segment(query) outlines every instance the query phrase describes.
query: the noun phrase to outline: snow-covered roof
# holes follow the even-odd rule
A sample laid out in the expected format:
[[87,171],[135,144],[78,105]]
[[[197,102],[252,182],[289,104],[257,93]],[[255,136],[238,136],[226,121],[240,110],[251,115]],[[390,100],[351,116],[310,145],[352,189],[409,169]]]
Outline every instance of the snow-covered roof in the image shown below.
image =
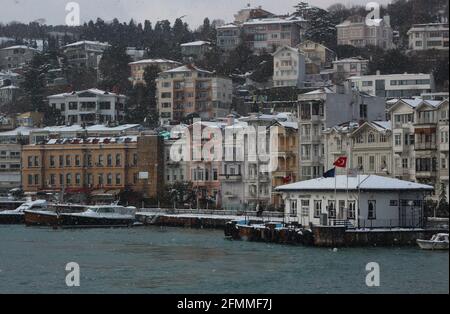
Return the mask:
[[101,124],[95,125],[88,126],[84,128],[80,125],[60,126],[50,126],[40,129],[36,129],[32,132],[46,132],[55,133],[76,132],[80,132],[84,131],[91,132],[119,132],[128,130],[141,127],[139,124],[128,124],[110,127]]
[[320,178],[304,181],[294,183],[277,187],[276,190],[281,191],[334,191],[336,187],[338,191],[349,190],[359,190],[363,191],[384,190],[402,190],[409,191],[413,190],[418,191],[431,191],[435,188],[431,186],[407,181],[374,175],[359,175],[355,177],[348,177],[345,175],[339,175],[334,178]]
[[346,58],[334,61],[333,62],[334,64],[345,63],[364,63],[369,62],[369,60],[358,57],[355,57],[351,58]]
[[432,107],[437,108],[444,102],[440,100],[424,100],[420,98],[415,98],[413,99],[392,99],[387,102],[389,105],[393,105],[389,108],[389,111],[392,111],[398,104],[403,103],[411,107],[412,108],[417,108],[422,105],[427,105]]
[[190,42],[181,44],[180,46],[183,47],[192,46],[196,46],[211,45],[211,43],[207,41],[193,41],[195,42]]
[[239,26],[233,23],[231,23],[221,26],[217,27],[217,29],[232,29],[239,28]]
[[79,41],[77,42],[76,42],[63,46],[63,48],[74,47],[86,44],[93,45],[103,46],[106,47],[111,46],[107,43],[105,43],[97,41]]
[[165,63],[180,64],[179,62],[167,59],[163,59],[162,58],[158,59],[145,59],[129,63],[129,65],[149,64],[153,64],[157,63],[157,64],[161,63]]
[[53,139],[48,140],[45,145],[51,145],[74,144],[111,144],[129,142],[137,142],[139,136],[124,136],[120,137],[89,137],[84,139],[78,138]]
[[327,87],[325,87],[309,92],[308,92],[303,95],[307,95],[324,94],[334,94],[335,92],[331,89]]
[[19,136],[17,135],[29,136],[30,132],[34,130],[34,128],[26,127],[18,127],[16,129],[0,133],[0,137]]
[[14,45],[16,46],[12,46],[0,49],[1,50],[5,50],[22,49],[27,49],[35,51],[37,51],[39,50],[25,45]]
[[186,72],[190,72],[194,71],[206,73],[213,74],[213,72],[201,69],[193,65],[183,65],[183,66],[168,70],[162,73],[173,73]]
[[265,18],[255,19],[247,20],[249,21],[243,23],[244,26],[260,25],[271,24],[292,24],[307,21],[302,18],[298,17],[282,18],[279,17],[275,18]]
[[91,94],[106,96],[104,95],[110,96],[125,97],[125,95],[118,94],[101,90],[96,88],[91,88],[91,89],[80,91],[73,91],[75,92],[57,94],[48,96],[47,98],[51,99],[52,98],[57,98],[73,96],[83,93],[93,93]]
[[19,87],[12,85],[8,85],[10,86],[1,87],[0,90],[15,89],[20,89]]
[[295,48],[285,45],[281,47],[280,47],[271,55],[275,56],[284,50],[288,50],[294,53],[298,53],[302,54],[302,52]]

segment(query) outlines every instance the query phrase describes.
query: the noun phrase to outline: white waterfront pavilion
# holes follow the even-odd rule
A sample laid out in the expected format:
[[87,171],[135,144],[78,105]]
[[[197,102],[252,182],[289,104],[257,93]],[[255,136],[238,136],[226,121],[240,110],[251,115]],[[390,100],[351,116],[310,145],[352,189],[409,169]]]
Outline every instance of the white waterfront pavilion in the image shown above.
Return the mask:
[[432,186],[375,175],[359,175],[355,176],[339,175],[334,178],[319,178],[281,186],[276,189],[282,193],[285,206],[285,220],[291,222],[298,222],[305,226],[310,225],[343,225],[356,228],[419,228],[423,226],[423,214],[424,198],[434,190]]

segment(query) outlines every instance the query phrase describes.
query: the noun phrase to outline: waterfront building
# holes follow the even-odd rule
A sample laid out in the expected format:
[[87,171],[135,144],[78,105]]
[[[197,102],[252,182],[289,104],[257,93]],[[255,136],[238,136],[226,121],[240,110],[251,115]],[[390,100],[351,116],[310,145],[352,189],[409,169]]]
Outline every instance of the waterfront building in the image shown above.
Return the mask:
[[177,131],[173,130],[166,132],[167,136],[165,136],[164,141],[164,157],[165,155],[164,179],[165,185],[172,185],[176,183],[187,182],[188,180],[188,161],[184,160],[175,160],[171,158],[171,151],[175,151],[181,153],[186,146],[187,140],[183,131],[188,126],[180,125],[173,128],[178,128]]
[[181,66],[181,63],[172,60],[164,59],[145,59],[129,63],[131,70],[131,78],[133,85],[140,84],[145,84],[144,75],[146,67],[154,66],[158,67],[161,72],[162,72]]
[[22,160],[22,179],[24,191],[29,192],[45,191],[58,192],[63,190],[67,192],[106,193],[116,195],[122,191],[129,190],[141,193],[145,198],[157,198],[163,187],[164,162],[163,157],[163,139],[157,135],[143,133],[133,136],[109,137],[96,137],[61,139],[52,139],[40,144],[31,144],[23,147]]
[[125,113],[126,97],[127,96],[123,95],[92,88],[87,90],[58,94],[47,97],[49,104],[52,109],[59,110],[61,119],[66,124],[95,124],[111,122],[121,122],[124,118]]
[[372,96],[355,91],[344,90],[336,92],[328,88],[323,88],[314,91],[299,95],[298,98],[299,138],[299,144],[300,180],[306,180],[322,176],[324,170],[325,162],[324,158],[325,152],[323,131],[336,125],[349,121],[366,121],[383,120],[385,116],[385,102],[383,98]]
[[437,200],[442,189],[446,190],[448,195],[448,103],[448,99],[443,101],[415,99],[399,99],[388,109],[391,116],[393,131],[394,176],[402,179],[429,184],[435,187],[436,194],[433,196]]
[[424,93],[429,93],[434,92],[435,88],[434,78],[432,74],[413,74],[409,73],[399,74],[391,74],[381,75],[379,70],[376,75],[372,75],[354,76],[349,78],[353,88],[358,89],[356,90],[380,97],[391,98],[406,98],[417,97]]
[[232,102],[232,83],[231,79],[220,77],[213,73],[199,68],[193,65],[186,65],[160,73],[157,80],[157,101],[161,124],[168,124],[173,121],[180,121],[190,115],[197,114],[203,119],[208,119],[224,117],[229,113]]
[[26,63],[30,62],[35,55],[39,53],[38,49],[33,48],[23,45],[15,45],[17,46],[12,46],[0,49],[0,69],[9,70],[15,69],[23,67]]
[[334,225],[351,226],[357,228],[389,228],[393,227],[410,228],[419,228],[424,226],[424,201],[427,195],[433,191],[432,186],[391,178],[374,175],[359,175],[352,177],[345,175],[339,175],[334,178],[319,178],[295,183],[278,187],[277,190],[283,193],[283,197],[285,201],[285,221],[296,221],[306,226],[311,225]]
[[273,77],[273,87],[301,87],[305,79],[305,56],[297,49],[287,46],[283,46],[273,53],[274,72]]
[[420,51],[430,49],[445,50],[449,50],[449,27],[448,23],[430,23],[428,24],[415,24],[411,27],[407,33],[409,41],[409,50]]
[[333,164],[338,158],[343,156],[347,157],[347,164],[349,169],[354,169],[361,173],[383,176],[392,176],[393,172],[392,133],[391,121],[366,121],[361,124],[353,122],[345,123],[331,128],[324,131],[325,143],[325,168],[329,169],[333,168]]
[[359,58],[347,58],[333,61],[333,68],[335,72],[335,81],[341,82],[345,80],[350,77],[366,75],[368,72],[369,60],[357,57]]
[[372,25],[368,25],[366,22],[365,17],[359,16],[352,16],[339,25],[336,25],[337,31],[337,45],[351,45],[360,48],[364,48],[368,46],[376,46],[386,50],[394,48],[393,39],[393,31],[390,24],[390,19],[388,15],[378,20]]
[[191,62],[195,61],[202,60],[207,52],[211,49],[211,43],[206,41],[196,41],[194,42],[190,42],[181,44],[181,51],[183,58],[184,62]]
[[306,40],[301,42],[298,46],[299,50],[304,53],[305,57],[312,63],[316,65],[321,69],[330,68],[333,66],[333,62],[336,58],[336,53],[322,44],[314,42],[310,40]]
[[91,68],[97,70],[104,51],[111,46],[107,43],[103,43],[98,41],[79,41],[67,45],[62,47],[64,55],[66,56],[69,65],[79,68]]
[[0,132],[0,193],[6,193],[11,189],[21,187],[21,161],[22,147],[29,143],[29,135],[32,128],[26,127],[19,127],[13,130],[4,132]]

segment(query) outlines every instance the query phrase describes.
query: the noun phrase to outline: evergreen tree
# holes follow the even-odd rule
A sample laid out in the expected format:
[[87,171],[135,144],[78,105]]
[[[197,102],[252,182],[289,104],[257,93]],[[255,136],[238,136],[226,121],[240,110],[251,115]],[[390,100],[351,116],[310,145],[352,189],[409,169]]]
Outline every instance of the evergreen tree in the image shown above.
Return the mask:
[[125,46],[121,45],[114,45],[105,50],[105,51],[99,65],[99,72],[101,80],[99,85],[102,89],[119,93],[127,93],[131,86],[130,80],[129,79],[131,74],[129,64],[131,62],[131,58],[127,55]]

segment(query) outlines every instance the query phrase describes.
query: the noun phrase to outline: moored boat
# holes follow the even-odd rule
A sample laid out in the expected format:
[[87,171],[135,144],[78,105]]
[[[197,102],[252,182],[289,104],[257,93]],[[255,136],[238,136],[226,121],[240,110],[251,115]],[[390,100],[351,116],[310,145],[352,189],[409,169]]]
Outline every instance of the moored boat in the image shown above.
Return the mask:
[[77,205],[55,204],[50,206],[49,206],[48,210],[25,210],[24,212],[25,224],[28,226],[57,226],[60,224],[59,217],[61,213],[78,213],[85,210],[85,206]]
[[59,215],[58,221],[60,226],[64,228],[103,227],[127,227],[132,226],[135,222],[136,207],[125,207],[117,205],[112,205],[108,206],[104,206],[91,206],[87,208],[87,210],[81,213],[64,213]]
[[421,249],[426,250],[448,250],[449,248],[449,234],[447,233],[440,233],[435,235],[430,239],[432,240],[425,240],[419,239],[418,238],[417,243]]
[[24,212],[27,210],[45,210],[47,207],[47,202],[44,200],[37,200],[35,201],[27,202],[23,204],[14,210],[8,210],[0,212],[0,224],[23,224],[25,221],[25,217]]

